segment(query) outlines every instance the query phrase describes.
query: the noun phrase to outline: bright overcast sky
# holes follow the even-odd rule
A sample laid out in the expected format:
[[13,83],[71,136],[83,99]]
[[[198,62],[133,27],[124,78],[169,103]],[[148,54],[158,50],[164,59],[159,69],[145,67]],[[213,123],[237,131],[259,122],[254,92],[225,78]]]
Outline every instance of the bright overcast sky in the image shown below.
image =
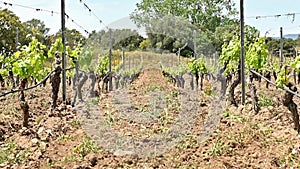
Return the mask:
[[[269,36],[279,36],[279,29],[282,25],[285,34],[292,33],[300,33],[300,14],[296,15],[294,21],[292,16],[288,17],[284,16],[277,18],[273,17],[269,18],[256,19],[254,18],[250,19],[249,16],[270,15],[293,13],[300,13],[300,9],[299,7],[300,1],[296,0],[245,0],[245,12],[246,24],[254,26],[260,30],[263,35],[269,30]],[[45,22],[46,26],[51,28],[50,34],[57,32],[61,25],[60,19],[60,15],[55,14],[51,17],[51,13],[43,12],[37,12],[31,9],[28,9],[16,6],[9,7],[4,5],[2,2],[16,3],[22,5],[56,11],[60,12],[60,0],[0,0],[0,7],[4,8],[8,8],[14,12],[20,17],[21,21],[26,21],[35,18],[39,19]],[[102,21],[105,25],[109,25],[114,22],[125,17],[128,17],[131,12],[135,9],[135,5],[141,0],[83,0]],[[88,11],[79,0],[66,0],[66,13],[73,19],[88,31],[103,29],[103,25],[99,24],[98,20],[91,14]],[[69,28],[74,28],[82,32],[84,31],[69,20],[67,20],[66,25]],[[237,7],[239,7],[239,0],[233,0],[237,3]],[[125,26],[124,22],[120,22]]]
[[[283,27],[283,34],[288,34],[292,33],[299,34],[300,32],[300,7],[299,9],[300,1],[298,0],[244,0],[245,20],[246,24],[254,26],[259,29],[262,35],[267,31],[271,32],[267,36],[274,36],[279,37],[280,27]],[[296,14],[294,22],[292,16],[287,17],[287,16],[278,17],[278,18],[274,17],[258,19],[252,18],[248,18],[246,17],[254,16],[286,14],[290,13],[299,13],[297,16]],[[234,0],[237,4],[239,8],[239,0]]]
[[[100,24],[97,18],[86,9],[83,4],[78,0],[65,0],[66,5],[65,9],[70,18],[90,32],[93,30],[99,30],[104,28],[104,25],[108,26],[115,21],[126,17],[128,18],[130,13],[135,9],[136,4],[140,0],[84,0],[81,2],[85,2],[95,15],[103,21],[103,23],[105,24]],[[33,18],[39,19],[43,21],[47,27],[51,28],[50,32],[51,34],[55,33],[60,29],[61,25],[61,16],[58,14],[53,14],[46,12],[38,12],[34,10],[21,7],[14,5],[15,4],[33,7],[36,8],[47,9],[47,10],[60,12],[61,8],[61,0],[0,0],[0,7],[4,8],[8,8],[14,12],[15,14],[19,16],[22,22],[29,20]],[[83,30],[69,20],[66,19],[66,26],[69,28],[74,28],[78,30],[84,34]],[[3,2],[7,2],[12,3],[12,6],[4,5]]]

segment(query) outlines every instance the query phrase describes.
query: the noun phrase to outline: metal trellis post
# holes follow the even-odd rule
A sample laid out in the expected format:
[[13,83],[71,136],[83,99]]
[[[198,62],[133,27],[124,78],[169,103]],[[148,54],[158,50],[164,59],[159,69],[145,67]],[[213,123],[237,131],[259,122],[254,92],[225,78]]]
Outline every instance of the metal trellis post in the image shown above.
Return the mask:
[[283,29],[284,28],[280,27],[280,54],[279,52],[280,56],[280,68],[282,68],[283,64]]
[[66,52],[65,35],[65,0],[61,0],[61,20],[62,28],[61,26],[62,36],[63,49],[62,56],[62,97],[64,103],[66,100]]
[[109,31],[110,43],[109,47],[110,45],[109,54],[109,91],[112,91],[112,31],[110,28]]
[[244,48],[244,0],[240,0],[240,22],[241,34],[241,38],[240,36],[241,40],[241,75],[242,91],[242,103],[244,106],[245,102],[245,62],[244,53],[245,55]]
[[194,58],[197,59],[197,50],[196,37],[196,30],[194,30]]

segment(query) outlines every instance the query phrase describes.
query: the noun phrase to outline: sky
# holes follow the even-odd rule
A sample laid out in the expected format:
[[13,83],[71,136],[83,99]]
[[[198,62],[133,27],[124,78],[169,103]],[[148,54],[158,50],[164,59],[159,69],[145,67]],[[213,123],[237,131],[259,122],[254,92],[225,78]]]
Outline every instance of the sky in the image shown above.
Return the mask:
[[[300,10],[299,6],[300,2],[299,0],[244,0],[245,22],[245,24],[249,25],[254,26],[260,31],[261,35],[265,35],[268,30],[267,36],[278,37],[280,36],[280,27],[283,27],[283,34],[300,34]],[[299,14],[295,16],[294,22],[292,16],[286,17],[288,16],[274,17],[257,19],[255,18],[250,18],[248,17],[257,16],[275,15],[282,14],[287,14],[290,13],[299,13]],[[239,0],[235,0],[237,8],[239,10]]]
[[[76,29],[84,34],[84,30],[91,32],[93,30],[100,30],[106,27],[110,27],[110,24],[120,19],[128,17],[131,12],[134,11],[136,4],[140,0],[82,0],[82,2],[86,3],[93,13],[89,12],[87,8],[85,8],[83,3],[80,2],[80,0],[65,0],[66,5],[65,10],[66,14],[70,16],[70,19],[66,19],[66,27]],[[61,0],[0,0],[0,8],[7,8],[11,10],[18,16],[22,22],[27,21],[33,18],[39,19],[44,21],[45,25],[50,28],[50,34],[56,33],[61,27],[61,18],[60,14],[51,14],[51,12],[38,12],[32,9],[23,8],[18,6],[14,4],[29,6],[35,8],[43,9],[60,12],[61,10]],[[77,23],[84,28],[83,29],[78,26],[71,21],[71,18]],[[2,2],[12,3],[12,6],[6,5]],[[102,25],[97,18],[101,19],[103,21]],[[94,13],[97,17],[96,18],[93,14]]]
[[[294,22],[292,16],[286,17],[288,16],[264,18],[257,19],[248,17],[257,16],[272,15],[292,13],[300,13],[299,0],[244,0],[245,20],[245,24],[255,26],[264,36],[268,31],[267,36],[279,37],[280,27],[283,27],[283,34],[300,33],[300,14],[295,15]],[[103,21],[103,24],[100,24],[97,18],[84,7],[80,0],[65,0],[66,4],[66,12],[72,19],[86,30],[88,31],[104,29],[106,26],[111,27],[115,25],[127,26],[125,17],[128,21],[129,14],[136,8],[136,3],[140,2],[140,0],[83,0],[97,17]],[[8,2],[14,4],[16,4],[60,12],[60,0],[0,0],[0,8],[8,8],[18,15],[23,22],[34,18],[44,21],[47,27],[51,28],[50,34],[56,33],[61,26],[60,15],[46,12],[38,12],[34,10],[20,7],[14,5],[12,6],[4,5],[3,2]],[[66,26],[69,28],[75,28],[85,34],[83,29],[72,23],[70,19],[66,19]],[[233,0],[236,4],[237,9],[239,10],[239,0]],[[126,22],[119,22],[120,19],[124,21]]]

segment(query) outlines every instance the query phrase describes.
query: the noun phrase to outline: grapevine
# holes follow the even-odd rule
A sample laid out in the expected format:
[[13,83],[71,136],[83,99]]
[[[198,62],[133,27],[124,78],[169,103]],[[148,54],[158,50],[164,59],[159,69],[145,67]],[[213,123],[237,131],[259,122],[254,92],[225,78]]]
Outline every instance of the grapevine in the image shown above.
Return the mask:
[[54,74],[52,78],[51,77],[52,95],[52,108],[55,108],[57,105],[57,103],[59,88],[61,80],[60,79],[60,75],[62,70],[61,65],[61,58],[64,48],[63,50],[63,46],[61,38],[58,38],[51,46],[50,50],[48,52],[48,57],[50,58],[54,58],[55,56],[55,65]]
[[200,59],[190,61],[189,66],[188,64],[189,68],[189,69],[194,76],[195,74],[196,80],[196,88],[198,88],[199,76],[200,74],[200,87],[201,91],[203,89],[203,85],[204,75],[208,73],[208,70],[202,58],[198,58]]
[[[237,105],[235,100],[234,97],[234,90],[240,82],[241,78],[240,77],[240,42],[239,38],[236,36],[228,43],[230,44],[224,44],[222,47],[222,53],[220,57],[220,61],[224,66],[225,71],[224,72],[227,77],[229,77],[237,71],[237,73],[236,80],[231,84],[229,92],[229,100],[232,104]],[[266,47],[265,38],[256,38],[256,39],[253,44],[252,42],[251,44],[249,40],[249,44],[250,45],[245,47],[246,54],[245,56],[247,72],[248,74],[250,69],[254,69],[259,72],[260,72],[264,71],[266,66],[268,54]],[[255,111],[258,112],[259,110],[257,103],[256,88],[254,84],[252,84],[252,79],[254,76],[254,74],[251,74],[251,76],[249,86],[252,92],[253,103]]]
[[106,55],[102,57],[99,57],[98,62],[97,72],[100,76],[101,77],[105,76],[108,72],[109,61],[109,57],[110,56]]
[[30,77],[33,77],[34,79],[41,80],[49,71],[49,69],[44,68],[44,62],[45,62],[47,58],[44,54],[43,48],[45,50],[46,46],[41,44],[37,39],[33,38],[33,39],[29,45],[30,46],[23,46],[20,51],[18,51],[13,54],[13,58],[18,58],[18,60],[17,61],[13,63],[13,67],[12,70],[14,74],[19,75],[21,79],[26,79],[30,80]]
[[208,73],[208,69],[206,67],[204,62],[202,58],[200,58],[196,60],[195,59],[189,62],[188,66],[191,73],[195,75],[199,73],[202,74],[206,74]]
[[134,69],[128,70],[120,69],[123,67],[123,63],[122,63],[118,65],[114,71],[115,75],[114,76],[116,80],[116,88],[118,88],[119,82],[124,88],[125,84],[132,83],[139,75],[143,67],[143,63],[140,63],[140,65]]
[[265,42],[265,38],[257,38],[257,39],[254,43],[250,44],[249,48],[246,53],[246,65],[248,69],[254,69],[260,72],[262,69],[266,67],[267,60],[268,54],[269,56],[267,49],[266,49],[267,47]]
[[187,72],[188,68],[186,64],[182,64],[182,62],[176,69],[172,68],[164,67],[161,63],[160,66],[161,66],[163,75],[169,79],[169,81],[171,81],[175,87],[176,83],[177,85],[177,87],[182,87],[183,89],[184,85],[184,81],[185,82],[183,78],[183,75]]
[[220,60],[221,64],[223,64],[225,68],[225,72],[224,70],[225,75],[227,75],[231,74],[237,70],[240,63],[240,42],[237,36],[234,36],[232,40],[228,43],[230,44],[224,44],[222,47],[222,53],[220,56]]
[[44,61],[45,63],[47,57],[44,54],[44,50],[46,47],[40,43],[37,39],[33,38],[31,42],[30,42],[28,46],[23,46],[20,51],[15,52],[13,55],[14,58],[19,58],[13,64],[12,70],[14,74],[19,75],[21,79],[20,89],[22,90],[20,93],[21,96],[20,99],[21,102],[20,105],[23,111],[23,126],[27,127],[28,125],[29,113],[29,106],[25,99],[25,94],[23,90],[21,89],[25,89],[26,84],[30,79],[32,77],[38,80],[40,80],[45,76],[48,69],[44,69]]
[[293,68],[296,72],[299,72],[300,71],[299,66],[300,64],[299,59],[300,61],[299,57],[296,57],[294,61],[284,65],[283,66],[278,74],[278,76],[276,82],[277,87],[283,88],[285,89],[285,93],[282,98],[283,105],[288,108],[288,109],[292,114],[294,125],[295,131],[296,129],[299,135],[300,131],[299,116],[296,103],[293,101],[294,93],[298,92],[297,91],[297,87],[291,82],[290,81],[290,74],[292,71]]

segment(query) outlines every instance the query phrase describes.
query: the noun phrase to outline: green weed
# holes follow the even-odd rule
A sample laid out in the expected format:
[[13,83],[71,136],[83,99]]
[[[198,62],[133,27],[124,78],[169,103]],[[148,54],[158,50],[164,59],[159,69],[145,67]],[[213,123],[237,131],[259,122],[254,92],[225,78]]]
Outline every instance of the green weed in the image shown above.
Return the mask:
[[156,90],[162,90],[161,86],[156,85],[152,85],[148,87],[147,88],[145,92],[145,93],[154,92]]
[[258,131],[261,133],[266,136],[272,133],[274,131],[270,128],[267,129]]
[[106,114],[105,120],[108,125],[111,126],[115,125],[116,123],[116,121],[113,115],[112,111],[107,111]]
[[48,165],[46,166],[50,167],[54,166],[56,164],[56,160],[52,160],[46,164]]
[[44,116],[39,116],[36,121],[36,124],[39,126],[44,118]]
[[65,134],[61,135],[58,139],[58,140],[63,141],[71,141],[69,140],[74,141],[74,136],[72,135],[63,135]]
[[233,121],[245,122],[249,122],[249,119],[247,119],[238,115],[232,114],[228,111],[230,110],[226,110],[222,115],[223,117],[228,118]]
[[71,162],[76,161],[76,158],[73,154],[71,157],[65,157],[63,158],[63,162]]
[[227,146],[225,146],[223,141],[219,140],[217,140],[214,144],[213,142],[213,147],[209,150],[208,154],[211,156],[220,156],[226,149],[227,151]]
[[283,139],[278,137],[274,140],[277,142],[282,142],[283,140]]
[[188,136],[179,142],[179,144],[177,144],[176,148],[177,148],[181,151],[191,148],[197,145],[198,143],[198,137],[195,135],[188,135]]
[[101,97],[97,97],[92,99],[91,98],[91,102],[93,105],[97,105],[102,99]]
[[214,91],[213,89],[213,86],[211,85],[209,85],[205,88],[204,92],[207,96],[211,96],[216,93]]
[[17,144],[11,140],[8,140],[8,141],[0,146],[0,164],[7,162],[15,164],[18,164],[22,162],[27,159],[28,155],[28,152],[19,150]]
[[81,125],[82,121],[83,120],[76,119],[74,120],[69,124],[73,127],[79,127]]
[[72,154],[75,155],[79,156],[79,159],[81,160],[85,159],[83,158],[90,153],[96,153],[100,151],[100,149],[96,144],[94,141],[87,137],[84,137],[83,141],[77,146],[73,149]]
[[273,106],[274,104],[273,100],[272,100],[264,95],[265,94],[260,93],[262,94],[259,94],[259,99],[258,103],[260,107]]

